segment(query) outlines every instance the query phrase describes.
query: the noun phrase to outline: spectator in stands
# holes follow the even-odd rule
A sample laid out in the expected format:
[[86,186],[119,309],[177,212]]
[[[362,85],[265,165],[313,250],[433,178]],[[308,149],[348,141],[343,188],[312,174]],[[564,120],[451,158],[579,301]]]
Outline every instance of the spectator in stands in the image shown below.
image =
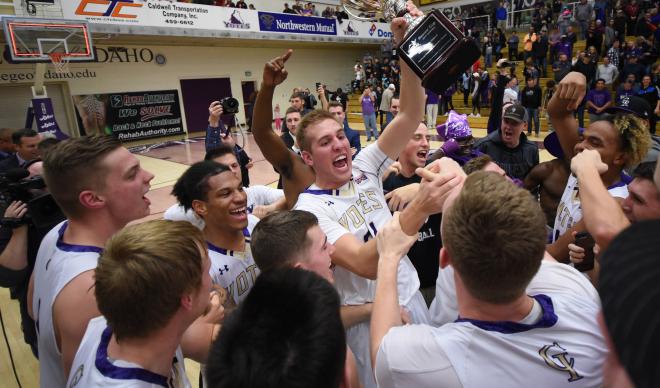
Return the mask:
[[307,95],[303,92],[300,91],[293,93],[289,100],[292,108],[296,109],[301,112],[302,117],[314,109],[305,105]]
[[501,51],[505,47],[507,43],[506,36],[502,29],[498,28],[495,32],[493,38],[496,61],[499,61],[502,57]]
[[371,141],[372,135],[376,141],[378,138],[378,130],[376,126],[375,109],[374,102],[375,104],[375,98],[372,94],[371,87],[367,85],[364,90],[360,98],[362,109],[362,115],[368,142]]
[[570,26],[572,19],[572,15],[571,11],[568,7],[564,7],[564,9],[558,14],[557,21],[558,28],[561,35],[566,35]]
[[635,84],[640,84],[644,75],[646,71],[644,66],[638,63],[638,58],[636,54],[631,54],[623,68],[620,74],[627,77],[629,74],[633,74],[635,77]]
[[297,14],[297,12],[291,8],[289,7],[288,3],[284,3],[284,11],[283,9],[282,13],[291,14]]
[[558,53],[559,45],[561,42],[561,35],[557,29],[553,27],[548,37],[549,51],[549,61],[550,65],[554,64],[558,57]]
[[245,9],[249,8],[248,7],[244,0],[238,0],[235,5],[235,8]]
[[652,84],[652,77],[649,75],[644,75],[643,77],[641,86],[637,93],[637,95],[647,101],[651,109],[651,113],[649,119],[649,129],[651,134],[655,134],[655,127],[657,120],[657,115],[655,112],[659,111],[660,103],[660,92],[656,86]]
[[514,103],[518,101],[518,93],[515,89],[518,83],[517,77],[512,76],[509,80],[503,93],[503,104],[510,104]]
[[534,54],[532,50],[533,48],[533,44],[537,41],[538,37],[535,32],[533,27],[530,27],[528,32],[523,38],[523,42],[524,58],[525,62],[528,58],[534,58]]
[[566,35],[562,35],[558,48],[558,53],[559,55],[564,54],[568,59],[572,59],[573,45]]
[[575,19],[579,24],[582,36],[582,39],[587,39],[587,32],[589,23],[592,19],[593,9],[592,5],[585,0],[581,0],[575,7]]
[[616,67],[620,71],[622,67],[622,63],[620,61],[621,56],[620,45],[620,41],[615,39],[612,43],[612,45],[607,52],[607,56],[612,65]]
[[538,136],[540,132],[540,128],[539,111],[542,106],[542,91],[538,84],[538,78],[528,78],[526,81],[526,86],[521,93],[521,105],[524,106],[527,112],[527,135],[531,137],[532,128],[536,129],[534,133]]
[[505,7],[503,2],[499,2],[499,4],[496,10],[496,25],[498,29],[506,29],[507,11],[506,7]]
[[561,81],[571,70],[571,64],[566,54],[562,52],[559,55],[559,60],[554,63],[553,66],[554,79],[557,83]]
[[518,38],[516,30],[513,30],[511,35],[508,40],[508,50],[509,60],[512,61],[516,61],[519,59],[518,56],[519,36]]
[[598,79],[594,88],[587,93],[586,100],[586,105],[588,109],[589,117],[591,123],[604,119],[606,114],[606,110],[612,106],[613,104],[610,91],[606,89],[605,79]]
[[538,68],[535,64],[532,58],[527,58],[525,62],[525,68],[523,71],[524,77],[526,82],[529,79],[538,79],[540,76],[540,72]]
[[566,35],[568,40],[569,40],[572,45],[575,45],[578,39],[577,34],[573,31],[573,27],[572,26],[568,26]]
[[598,65],[597,64],[599,59],[599,55],[597,49],[593,46],[588,46],[586,53],[591,59],[591,63]]
[[515,103],[506,108],[502,117],[501,125],[499,131],[491,132],[488,136],[481,139],[475,143],[475,149],[487,154],[506,172],[509,177],[523,180],[527,174],[533,167],[539,163],[538,146],[533,142],[529,141],[524,133],[523,133],[527,126],[526,108],[519,104]]
[[627,17],[622,9],[618,9],[613,19],[614,21],[613,28],[615,29],[617,37],[619,41],[624,41],[626,35]]
[[600,20],[591,21],[589,28],[587,31],[586,46],[589,47],[593,46],[597,54],[600,55],[602,48],[604,29]]
[[295,2],[293,6],[292,5],[292,9],[296,14],[301,15],[302,15],[303,10],[303,6],[300,1],[301,0],[295,0]]
[[617,31],[614,28],[614,19],[610,19],[607,25],[604,30],[604,34],[603,38],[604,48],[606,50],[612,46],[614,41],[618,39]]
[[333,18],[334,16],[334,12],[330,6],[327,6],[324,11],[323,11],[321,16],[325,18]]
[[620,84],[616,91],[615,100],[615,104],[619,104],[622,100],[624,98],[636,95],[639,89],[635,84],[634,79],[634,75],[630,74],[624,82]]
[[610,60],[608,56],[604,56],[602,64],[598,65],[597,71],[596,78],[604,80],[607,89],[611,90],[614,82],[618,77],[618,69],[614,65],[610,63]]
[[[438,110],[439,96],[430,89],[426,89],[426,122],[428,128],[434,128],[436,125]],[[382,116],[381,121],[382,123]]]
[[580,52],[577,61],[571,70],[582,73],[586,77],[587,83],[589,87],[594,84],[597,69],[596,65],[592,60],[590,55],[586,52]]
[[481,117],[480,113],[481,105],[481,87],[484,86],[482,81],[481,76],[478,72],[474,72],[470,81],[470,92],[472,103],[472,112],[469,117]]
[[640,10],[640,6],[638,5],[636,0],[632,0],[624,6],[623,10],[626,15],[626,36],[634,36],[635,31],[635,27],[637,23],[637,19],[639,15]]
[[540,35],[537,40],[533,45],[533,50],[535,59],[535,63],[537,67],[540,71],[542,77],[547,77],[547,60],[549,44],[549,38],[548,40],[547,30],[542,29]]

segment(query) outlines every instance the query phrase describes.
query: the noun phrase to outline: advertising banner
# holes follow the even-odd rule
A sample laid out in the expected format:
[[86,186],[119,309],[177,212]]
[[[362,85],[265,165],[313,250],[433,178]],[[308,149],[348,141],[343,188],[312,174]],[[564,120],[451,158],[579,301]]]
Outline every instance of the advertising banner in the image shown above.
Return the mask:
[[174,27],[191,29],[233,31],[242,32],[257,32],[336,36],[380,40],[388,40],[391,36],[389,24],[366,22],[354,20],[344,20],[340,23],[334,18],[309,17],[297,15],[276,13],[188,3],[153,0],[139,1],[131,0],[69,0],[60,2],[64,19],[81,19],[93,24],[133,25],[149,27]]
[[259,16],[259,27],[262,32],[271,32],[303,34],[328,35],[337,35],[337,24],[335,19],[312,17],[289,14],[285,14],[266,12],[258,12]]
[[196,29],[254,31],[259,31],[256,11],[223,7],[211,6],[178,2],[168,2],[156,0],[149,0],[142,2],[136,2],[132,0],[68,0],[61,3],[64,18],[73,19],[83,19],[91,23],[132,25],[162,27],[179,27]]
[[32,101],[32,106],[28,109],[28,113],[26,123],[26,128],[32,128],[33,120],[36,120],[37,131],[41,133],[48,133],[55,136],[58,140],[63,140],[68,138],[68,136],[62,132],[57,123],[51,99],[49,98],[34,98]]
[[129,141],[153,137],[175,135],[184,133],[180,108],[178,90],[164,90],[162,91],[134,92],[85,95],[78,95],[73,97],[79,121],[83,126],[86,134],[94,134],[99,133],[112,134],[122,141]]

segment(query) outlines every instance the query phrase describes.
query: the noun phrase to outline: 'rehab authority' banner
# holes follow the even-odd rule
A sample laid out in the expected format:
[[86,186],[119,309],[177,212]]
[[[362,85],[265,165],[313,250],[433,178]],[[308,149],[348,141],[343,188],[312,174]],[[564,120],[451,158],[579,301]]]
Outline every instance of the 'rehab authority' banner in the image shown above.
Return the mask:
[[179,99],[177,90],[158,91],[116,93],[73,96],[78,118],[86,134],[111,134],[123,141],[129,141],[162,136],[184,134]]
[[197,4],[156,0],[66,0],[61,2],[62,18],[84,20],[92,24],[109,24],[154,27],[174,27],[190,29],[196,29],[253,32],[269,32],[351,37],[383,41],[391,37],[389,24],[344,20],[340,23],[335,19],[303,16]]

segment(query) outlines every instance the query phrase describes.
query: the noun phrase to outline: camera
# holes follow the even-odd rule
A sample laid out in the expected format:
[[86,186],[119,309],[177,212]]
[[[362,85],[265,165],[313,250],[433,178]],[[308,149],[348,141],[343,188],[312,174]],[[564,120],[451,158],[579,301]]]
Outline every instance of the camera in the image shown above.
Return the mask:
[[232,97],[225,97],[220,100],[220,104],[222,105],[223,110],[223,114],[234,114],[238,113],[239,109],[239,101],[236,99]]
[[52,226],[65,219],[64,215],[51,195],[45,190],[46,186],[42,176],[36,176],[28,178],[29,174],[27,170],[20,168],[13,168],[4,173],[0,174],[0,203],[3,212],[14,201],[21,201],[27,205],[27,213],[20,219],[3,217],[0,221],[0,225],[11,228],[15,228],[22,225],[31,224],[38,228],[44,228]]

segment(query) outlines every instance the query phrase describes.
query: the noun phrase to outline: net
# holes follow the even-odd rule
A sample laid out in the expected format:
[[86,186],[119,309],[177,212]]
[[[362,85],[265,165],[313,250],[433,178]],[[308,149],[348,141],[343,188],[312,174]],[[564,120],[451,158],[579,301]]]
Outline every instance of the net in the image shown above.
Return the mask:
[[69,73],[69,56],[64,53],[59,53],[53,52],[55,53],[49,53],[48,55],[55,69],[56,73],[60,74]]

